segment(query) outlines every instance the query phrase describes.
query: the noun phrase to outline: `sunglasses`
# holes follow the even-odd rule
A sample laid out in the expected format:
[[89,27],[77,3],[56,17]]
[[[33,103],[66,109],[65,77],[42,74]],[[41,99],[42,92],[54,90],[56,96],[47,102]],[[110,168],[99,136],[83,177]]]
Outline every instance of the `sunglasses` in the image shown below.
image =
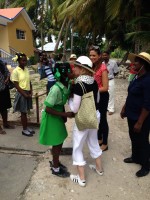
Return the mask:
[[100,51],[100,50],[99,46],[92,45],[90,48],[90,50],[96,50]]
[[98,49],[100,49],[99,46],[97,46],[93,45],[92,47],[97,50]]
[[89,50],[91,51],[92,50],[96,50],[100,55],[101,52],[99,46],[92,45]]

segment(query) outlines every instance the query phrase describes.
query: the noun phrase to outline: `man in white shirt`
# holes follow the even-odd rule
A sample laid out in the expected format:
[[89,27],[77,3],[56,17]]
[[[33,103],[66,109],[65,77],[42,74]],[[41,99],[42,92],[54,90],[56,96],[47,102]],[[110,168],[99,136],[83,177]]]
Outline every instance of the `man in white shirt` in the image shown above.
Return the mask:
[[107,67],[108,71],[109,71],[108,75],[109,83],[109,97],[108,110],[108,114],[111,115],[113,114],[115,110],[114,103],[114,97],[115,83],[114,78],[118,73],[119,69],[118,71],[118,66],[115,60],[110,59],[110,53],[108,51],[104,51],[102,54],[102,57],[103,61]]

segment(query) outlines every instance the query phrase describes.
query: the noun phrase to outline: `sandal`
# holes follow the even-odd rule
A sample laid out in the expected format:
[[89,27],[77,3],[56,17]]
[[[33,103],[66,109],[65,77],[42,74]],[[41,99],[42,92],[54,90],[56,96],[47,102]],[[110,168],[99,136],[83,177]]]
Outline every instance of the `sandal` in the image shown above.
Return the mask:
[[6,133],[2,128],[0,131],[0,134],[5,135]]
[[98,175],[102,176],[104,173],[105,172],[97,170],[95,165],[89,165],[89,168],[95,171]]

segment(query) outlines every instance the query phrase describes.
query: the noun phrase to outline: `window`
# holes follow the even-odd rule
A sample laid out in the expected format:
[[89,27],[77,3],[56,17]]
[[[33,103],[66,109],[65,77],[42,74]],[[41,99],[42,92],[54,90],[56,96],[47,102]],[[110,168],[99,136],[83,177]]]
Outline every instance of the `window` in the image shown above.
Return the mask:
[[16,29],[18,30],[16,30],[16,35],[17,39],[25,40],[25,31],[21,30]]

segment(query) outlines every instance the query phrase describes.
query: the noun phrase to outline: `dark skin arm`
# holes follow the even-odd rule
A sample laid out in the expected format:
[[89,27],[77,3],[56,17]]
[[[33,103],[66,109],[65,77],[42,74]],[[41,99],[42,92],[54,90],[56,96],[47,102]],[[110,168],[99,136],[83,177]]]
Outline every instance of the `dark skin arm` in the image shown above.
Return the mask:
[[[148,111],[144,108],[142,108],[142,110],[138,120],[134,126],[134,131],[137,133],[139,133],[141,130],[143,123],[147,117],[149,115],[150,111]],[[122,108],[120,115],[123,120],[125,117],[125,109],[126,103]]]
[[5,84],[8,84],[10,79],[10,76],[7,76],[6,80],[5,78]]
[[143,123],[147,117],[149,115],[150,111],[149,111],[144,108],[142,108],[142,110],[138,120],[134,126],[134,131],[138,133],[140,132],[142,127]]
[[124,104],[124,107],[123,105],[122,109],[120,113],[120,116],[123,120],[125,117],[125,110],[126,104]]
[[30,91],[31,97],[33,94],[32,85],[30,81]]
[[63,117],[73,118],[74,117],[74,113],[72,112],[60,112],[48,107],[46,107],[45,111],[50,114]]

